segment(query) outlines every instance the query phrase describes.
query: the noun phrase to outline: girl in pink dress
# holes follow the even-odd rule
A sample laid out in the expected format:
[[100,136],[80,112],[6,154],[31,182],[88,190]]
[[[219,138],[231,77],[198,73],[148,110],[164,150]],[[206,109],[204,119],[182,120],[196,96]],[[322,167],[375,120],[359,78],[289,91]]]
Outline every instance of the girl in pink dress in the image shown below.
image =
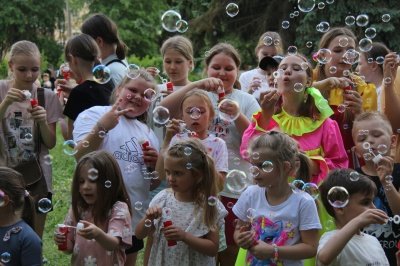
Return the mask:
[[105,151],[94,151],[81,158],[75,171],[72,184],[72,205],[65,219],[64,223],[68,228],[68,232],[66,236],[57,231],[54,238],[57,245],[62,246],[63,246],[67,240],[65,252],[72,253],[71,261],[71,265],[124,265],[126,258],[125,249],[130,247],[132,242],[131,214],[131,210],[129,198],[124,185],[121,172],[117,163],[113,156]]

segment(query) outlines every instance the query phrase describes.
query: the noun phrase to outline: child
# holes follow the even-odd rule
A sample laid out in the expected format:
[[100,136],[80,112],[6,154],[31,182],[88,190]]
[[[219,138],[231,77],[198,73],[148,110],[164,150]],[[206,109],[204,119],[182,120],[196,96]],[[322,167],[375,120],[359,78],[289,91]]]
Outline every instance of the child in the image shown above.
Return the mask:
[[125,59],[127,50],[127,46],[120,38],[116,24],[104,14],[94,14],[83,22],[81,29],[82,33],[90,35],[96,42],[100,50],[101,63],[110,69],[111,80],[110,83],[106,83],[112,90],[118,86],[126,74],[126,69],[128,65],[127,61]]
[[68,118],[68,139],[72,139],[73,123],[81,112],[93,106],[105,106],[109,105],[109,99],[112,92],[103,85],[98,83],[93,80],[93,76],[92,69],[98,61],[99,53],[99,49],[94,39],[88,35],[84,34],[80,34],[71,38],[67,43],[65,49],[65,58],[69,65],[71,72],[71,77],[77,81],[78,85],[69,93],[68,100],[65,106],[64,113]]
[[[214,265],[219,246],[218,241],[218,231],[224,222],[223,217],[228,213],[216,197],[217,191],[216,182],[217,178],[213,160],[207,153],[201,143],[195,138],[173,144],[166,153],[164,161],[165,170],[170,188],[162,191],[154,197],[146,214],[135,229],[136,236],[141,239],[153,233],[153,245],[150,256],[149,265],[194,265]],[[191,148],[191,155],[185,154],[185,148]],[[164,213],[168,210],[172,216],[162,215],[162,208]],[[173,247],[167,245],[177,244]],[[169,221],[170,226],[165,225]],[[169,241],[177,241],[172,243]]]
[[[375,224],[383,224],[387,222],[388,218],[386,214],[382,210],[376,209],[373,203],[373,199],[376,193],[376,188],[373,182],[363,175],[359,175],[358,179],[355,183],[351,177],[353,170],[349,169],[337,169],[332,171],[320,186],[320,196],[327,211],[335,220],[337,230],[330,231],[323,234],[319,242],[317,258],[317,265],[389,265],[388,261],[382,248],[376,238],[367,234],[361,233],[362,228],[368,225]],[[339,187],[346,190],[348,194],[348,198],[341,196],[340,199],[343,202],[339,205],[332,206],[330,202],[338,200],[332,192],[333,187]],[[332,196],[329,202],[328,195]],[[344,204],[348,201],[347,205]]]
[[[353,126],[353,137],[355,145],[355,150],[357,155],[364,158],[365,163],[361,168],[355,169],[359,172],[368,177],[375,183],[378,192],[374,199],[374,204],[377,208],[382,210],[390,217],[396,215],[400,215],[400,163],[393,163],[393,158],[390,157],[390,149],[395,145],[396,137],[392,132],[392,128],[389,122],[385,116],[377,112],[365,112],[356,117]],[[396,265],[396,259],[395,254],[397,250],[398,237],[400,233],[400,225],[391,222],[379,226],[371,225],[363,231],[378,238],[382,246],[391,265]],[[387,176],[392,176],[392,181],[386,179]]]
[[[148,179],[148,169],[154,169],[156,164],[159,145],[156,137],[152,130],[145,124],[147,112],[150,102],[145,99],[144,92],[149,88],[156,90],[156,85],[151,75],[143,70],[139,70],[137,74],[138,78],[132,79],[125,77],[117,88],[112,92],[116,99],[113,106],[95,106],[81,113],[75,122],[73,136],[77,144],[75,157],[78,159],[85,154],[99,149],[109,151],[117,161],[122,172],[124,182],[131,202],[136,207],[132,211],[132,227],[133,229],[143,216],[146,209],[150,201],[149,191],[155,188],[159,183],[159,179]],[[136,259],[137,252],[143,248],[143,241],[137,239],[133,234],[132,248],[126,251],[127,255],[127,265],[133,264]],[[140,142],[142,140],[148,141],[149,146],[143,147]],[[153,182],[154,186],[150,187]]]
[[[49,149],[52,149],[56,144],[56,124],[61,115],[61,106],[55,94],[49,89],[38,89],[35,82],[40,74],[40,53],[38,47],[33,43],[25,40],[17,42],[11,47],[10,54],[10,58],[8,63],[11,74],[11,80],[0,80],[0,119],[2,122],[0,125],[0,164],[13,168],[18,168],[23,175],[26,181],[30,180],[33,182],[26,182],[28,190],[36,202],[42,198],[47,197],[51,200],[52,182],[51,163],[48,162]],[[46,217],[46,213],[38,213],[37,221],[35,230],[39,236],[42,236]],[[41,170],[37,177],[41,177],[34,182],[31,175],[34,171],[23,166],[23,165],[29,162],[35,162],[35,164]],[[36,162],[39,161],[39,166]]]
[[[71,265],[78,265],[89,264],[89,262],[105,265],[124,265],[126,258],[125,249],[131,246],[132,242],[131,233],[131,214],[130,202],[123,181],[121,172],[117,163],[113,156],[104,151],[96,151],[83,156],[78,163],[73,177],[71,193],[72,195],[72,201],[70,209],[65,219],[64,224],[70,227],[66,236],[56,231],[54,239],[57,245],[61,245],[67,241],[67,247],[66,252],[71,253],[72,251]],[[83,228],[75,228],[78,222],[83,224]]]
[[[225,143],[222,139],[209,134],[208,131],[209,126],[214,118],[215,114],[212,104],[207,94],[201,90],[195,89],[185,94],[183,98],[180,108],[182,111],[182,120],[175,120],[174,118],[168,128],[166,136],[164,140],[163,149],[167,150],[167,149],[178,141],[192,137],[193,132],[198,139],[199,139],[213,159],[217,170],[219,173],[219,179],[218,186],[221,190],[223,188],[225,176],[228,171],[228,151]],[[186,124],[187,133],[181,133],[181,126]],[[163,160],[159,159],[161,165],[156,167],[162,170],[161,164]]]
[[247,265],[286,265],[302,265],[302,259],[311,258],[316,254],[318,239],[318,232],[321,227],[318,216],[317,208],[313,198],[308,194],[298,190],[294,192],[288,182],[289,177],[298,176],[306,179],[310,176],[309,159],[299,151],[297,143],[286,134],[274,131],[270,131],[259,136],[252,140],[249,149],[250,153],[259,153],[258,157],[250,157],[253,167],[257,167],[258,173],[254,180],[258,184],[249,187],[244,191],[233,208],[233,211],[238,218],[234,236],[236,242],[239,246],[248,250],[246,261]]
[[[219,117],[215,117],[210,127],[210,133],[215,135],[225,141],[228,149],[229,170],[237,169],[246,173],[251,174],[249,170],[251,165],[245,160],[241,158],[239,150],[243,132],[249,125],[249,120],[254,112],[258,111],[260,107],[256,99],[252,96],[245,92],[240,90],[240,85],[237,79],[240,66],[240,57],[236,49],[231,45],[227,43],[219,43],[212,47],[208,52],[205,61],[206,71],[208,78],[194,82],[175,92],[163,100],[161,104],[169,109],[171,116],[176,118],[180,116],[180,111],[177,107],[181,102],[184,95],[189,91],[195,88],[203,89],[208,91],[208,95],[212,102],[216,113],[220,112],[224,114],[235,115],[239,116],[233,121],[228,121],[224,120]],[[238,248],[234,242],[233,238],[234,226],[233,222],[235,218],[229,206],[233,205],[241,193],[230,188],[232,184],[226,184],[223,190],[220,194],[224,206],[228,208],[229,213],[225,220],[225,233],[228,246],[226,250],[220,253],[218,258],[222,265],[233,265],[238,251]],[[223,105],[218,110],[218,105],[222,98],[235,101],[238,105],[228,103]],[[223,96],[217,90],[224,89]],[[250,183],[247,179],[245,182]]]
[[20,265],[24,266],[37,265],[42,265],[42,244],[38,235],[33,231],[35,216],[34,203],[32,198],[25,188],[23,178],[21,174],[7,167],[0,167],[0,240],[1,238],[0,252],[3,263],[7,252],[10,256],[9,261],[6,265]]
[[[319,91],[311,86],[312,80],[312,75],[311,66],[303,56],[298,55],[288,55],[282,60],[279,66],[280,75],[277,79],[278,90],[274,90],[266,93],[262,96],[261,103],[262,108],[260,112],[253,115],[253,121],[243,135],[241,146],[241,151],[244,156],[246,152],[249,140],[254,136],[263,132],[276,128],[292,137],[299,142],[300,149],[308,154],[311,160],[312,178],[313,183],[318,184],[326,175],[329,169],[348,166],[348,159],[342,141],[337,123],[328,117],[333,113]],[[301,87],[296,89],[296,85]],[[281,103],[278,101],[281,97]]]

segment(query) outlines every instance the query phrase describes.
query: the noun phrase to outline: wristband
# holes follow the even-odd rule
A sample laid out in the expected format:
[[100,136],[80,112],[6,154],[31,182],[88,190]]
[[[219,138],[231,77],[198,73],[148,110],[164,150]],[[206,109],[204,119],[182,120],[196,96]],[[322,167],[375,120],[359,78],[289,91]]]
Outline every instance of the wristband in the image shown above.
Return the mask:
[[279,253],[278,246],[274,243],[272,244],[273,250],[273,261],[277,262],[279,257]]

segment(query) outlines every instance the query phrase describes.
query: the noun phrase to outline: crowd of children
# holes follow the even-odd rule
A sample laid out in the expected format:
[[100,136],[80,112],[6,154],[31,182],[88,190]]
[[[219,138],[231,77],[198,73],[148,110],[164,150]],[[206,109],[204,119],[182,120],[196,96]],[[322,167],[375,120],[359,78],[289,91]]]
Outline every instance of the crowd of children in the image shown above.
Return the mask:
[[[195,65],[191,41],[181,35],[166,39],[160,50],[163,60],[163,73],[169,80],[156,84],[161,71],[154,67],[133,70],[125,60],[126,47],[119,37],[116,24],[103,14],[94,14],[82,24],[82,33],[71,38],[65,46],[65,58],[71,75],[55,82],[55,94],[47,72],[42,86],[36,82],[40,74],[40,51],[31,41],[16,41],[9,53],[9,79],[0,81],[0,265],[42,265],[41,239],[47,214],[51,210],[52,178],[49,150],[56,146],[56,123],[67,116],[68,122],[63,135],[70,144],[77,162],[72,179],[70,208],[54,233],[54,241],[60,251],[71,255],[71,265],[135,265],[139,251],[144,250],[145,265],[361,265],[399,265],[400,212],[399,95],[400,87],[396,81],[399,63],[398,56],[381,43],[373,43],[369,51],[358,53],[356,37],[349,28],[332,28],[322,36],[317,53],[313,56],[318,62],[313,70],[309,55],[283,52],[284,42],[276,31],[262,34],[255,49],[258,67],[239,76],[241,60],[238,51],[229,43],[218,43],[208,50],[204,59],[206,78],[191,82],[188,75]],[[99,83],[91,70],[98,64],[108,65],[111,70],[111,80]],[[325,48],[332,52],[330,61],[319,60]],[[348,53],[357,53],[360,59],[353,63]],[[327,226],[331,216],[335,225]],[[43,201],[49,205],[43,211]]]

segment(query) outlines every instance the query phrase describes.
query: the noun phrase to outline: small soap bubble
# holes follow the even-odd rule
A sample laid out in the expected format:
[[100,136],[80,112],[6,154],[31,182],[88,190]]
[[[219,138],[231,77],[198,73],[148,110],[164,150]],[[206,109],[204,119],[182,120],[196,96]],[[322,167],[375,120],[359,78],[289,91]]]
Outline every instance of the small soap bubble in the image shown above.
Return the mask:
[[359,178],[360,176],[358,172],[354,171],[352,171],[349,176],[350,180],[354,182],[359,180]]
[[86,148],[89,147],[89,141],[85,140],[83,140],[82,143],[82,147]]
[[346,130],[350,128],[349,125],[350,124],[343,124],[343,129]]
[[377,147],[377,150],[379,154],[385,155],[387,153],[388,149],[387,145],[383,144],[379,144]]
[[73,140],[68,140],[63,143],[63,150],[64,154],[71,156],[75,155],[77,152],[77,150],[75,150],[76,144]]
[[376,34],[376,29],[372,27],[370,27],[366,29],[365,32],[365,37],[366,37],[370,39],[371,39],[375,38],[377,33]]
[[297,11],[294,11],[293,13],[295,17],[299,16],[299,11],[295,10]]
[[184,148],[184,153],[186,156],[190,156],[192,153],[192,148],[188,146]]
[[354,25],[356,20],[354,16],[347,16],[345,19],[345,24],[348,26],[350,26]]
[[360,51],[365,52],[367,52],[371,50],[372,48],[372,40],[368,38],[364,38],[359,41],[359,47]]
[[297,53],[297,47],[295,46],[289,46],[287,50],[287,53],[290,55],[296,55]]
[[393,181],[393,176],[389,175],[385,176],[385,182],[388,183],[392,183]]
[[309,67],[308,63],[306,62],[302,62],[301,65],[302,70],[307,70]]
[[170,220],[172,217],[172,211],[171,209],[167,207],[163,207],[162,210],[162,218],[164,218],[166,220]]
[[209,198],[208,196],[208,205],[211,206],[216,206],[218,201],[218,198],[214,196],[210,196]]
[[226,185],[228,189],[232,192],[236,194],[239,194],[243,192],[247,187],[250,182],[248,180],[245,172],[236,169],[232,169],[234,170],[229,171],[226,177]]
[[331,66],[329,69],[329,73],[331,74],[335,74],[337,71],[337,67],[335,66]]
[[301,83],[295,83],[294,86],[294,91],[300,93],[298,92],[302,92],[304,88],[304,85]]
[[190,116],[191,118],[196,120],[200,118],[202,113],[200,109],[196,107],[192,107],[189,112],[190,114]]
[[[236,120],[239,116],[240,114],[240,110],[239,105],[236,101],[229,99],[223,99],[218,105],[218,110],[219,110],[218,114],[219,118],[223,120],[228,122],[232,122]],[[229,114],[222,111],[221,112],[222,107],[226,107],[224,106],[236,106],[236,112],[234,113]]]
[[319,190],[318,186],[314,183],[305,183],[302,188],[302,190],[309,194],[313,199],[317,199],[319,196]]
[[98,65],[94,67],[92,71],[94,81],[95,81],[100,84],[104,84],[110,81],[111,77],[111,69],[104,65]]
[[337,111],[340,113],[344,113],[346,110],[346,106],[343,104],[339,104],[337,107]]
[[305,183],[303,183],[305,182],[299,179],[295,179],[297,180],[293,180],[291,183],[291,186],[293,190],[302,190]]
[[279,46],[280,45],[280,41],[277,37],[277,39],[274,39],[274,46]]
[[315,0],[298,0],[298,7],[301,12],[307,13],[311,11],[315,8],[316,2]]
[[350,64],[351,65],[355,64],[359,62],[360,54],[359,52],[353,49],[350,49],[346,51],[343,56],[343,60],[346,64]]
[[138,211],[143,209],[143,203],[140,201],[136,201],[134,204],[134,205],[135,210],[139,210]]
[[88,170],[88,177],[89,179],[94,181],[95,180],[98,178],[98,170],[96,168],[92,168]]
[[100,130],[98,133],[99,138],[104,138],[107,134],[107,132],[103,130]]
[[357,26],[362,27],[367,26],[369,22],[369,18],[368,15],[364,14],[361,14],[357,16],[356,21]]
[[363,149],[368,150],[372,147],[371,146],[369,142],[364,142],[362,145]]
[[348,77],[350,76],[350,71],[348,70],[344,70],[343,72],[343,76]]
[[309,41],[306,42],[306,47],[308,48],[312,48],[313,44],[313,42]]
[[324,33],[328,31],[330,28],[330,24],[328,22],[324,21],[322,22],[320,22],[317,26],[317,31]]
[[47,155],[46,155],[43,157],[44,161],[45,164],[48,165],[52,165],[53,157],[53,156],[49,154]]
[[138,65],[134,64],[129,64],[126,70],[127,73],[125,74],[131,79],[135,79],[139,77],[140,76],[139,69],[140,71],[140,67]]
[[374,62],[374,59],[372,58],[368,58],[367,60],[368,64],[370,64]]
[[106,180],[105,183],[105,187],[107,188],[111,188],[112,184],[113,183],[109,180]]
[[383,14],[382,17],[382,21],[386,23],[390,21],[391,17],[390,14]]
[[152,222],[150,219],[145,219],[144,223],[145,227],[149,228],[150,227],[151,227],[153,223]]
[[253,160],[257,160],[261,157],[260,156],[259,152],[253,152],[252,154],[252,158]]
[[379,64],[383,64],[384,62],[384,57],[382,56],[378,56],[376,59],[376,63]]
[[239,12],[239,6],[237,4],[233,3],[229,3],[226,7],[226,14],[230,17],[235,17]]
[[293,19],[295,17],[294,13],[290,13],[289,16],[289,17]]
[[320,9],[320,10],[325,8],[325,3],[324,2],[320,2],[319,4],[318,2],[318,9]]
[[136,165],[131,163],[132,164],[128,164],[125,168],[124,171],[129,174],[129,173],[133,173],[135,171],[136,167]]
[[326,64],[330,62],[332,58],[332,54],[330,50],[325,48],[321,48],[317,53],[316,60],[321,64]]
[[155,90],[151,88],[149,88],[144,91],[144,99],[149,102],[151,102],[155,100],[157,96],[157,94]]
[[8,252],[3,252],[0,257],[1,262],[4,263],[10,263],[11,259],[11,254]]
[[31,142],[33,138],[33,135],[31,133],[27,133],[24,135],[24,139],[28,142]]
[[330,205],[336,208],[342,208],[346,206],[348,204],[349,200],[349,194],[347,190],[344,187],[340,186],[334,186],[328,191],[327,198]]
[[169,110],[161,105],[154,108],[153,113],[153,119],[155,123],[162,125],[166,124],[170,119],[170,117]]
[[250,167],[249,170],[250,173],[253,178],[258,176],[260,172],[260,170],[256,165],[255,167],[254,165]]
[[272,162],[270,161],[264,161],[262,165],[262,170],[265,172],[269,173],[273,171],[274,166]]
[[162,26],[166,31],[171,32],[176,32],[177,30],[177,22],[181,20],[182,19],[180,14],[174,10],[169,10],[165,12],[164,12],[162,16],[161,17]]
[[333,4],[335,0],[326,0],[326,3],[329,4]]
[[185,33],[188,29],[189,27],[189,23],[185,20],[178,20],[176,23],[176,28],[177,32],[181,33]]
[[363,157],[365,161],[369,161],[373,159],[375,157],[370,153],[365,153],[364,152]]
[[347,47],[349,43],[349,41],[347,37],[341,37],[339,40],[339,46],[343,47]]
[[290,22],[285,20],[286,21],[282,21],[282,28],[284,29],[288,29],[290,26]]
[[389,84],[393,81],[392,80],[390,77],[385,77],[384,80],[384,84],[388,85]]
[[246,214],[247,218],[251,221],[255,218],[256,212],[256,210],[252,208],[248,208],[250,209],[247,209]]
[[44,214],[49,212],[50,210],[51,212],[52,207],[52,203],[50,199],[46,198],[43,198],[39,200],[37,204],[38,204],[38,209],[41,213],[45,213]]
[[190,170],[191,169],[193,168],[192,163],[188,162],[187,164],[186,162],[186,169]]
[[273,44],[273,38],[271,36],[267,35],[263,38],[263,41],[264,45],[268,46],[272,46]]

